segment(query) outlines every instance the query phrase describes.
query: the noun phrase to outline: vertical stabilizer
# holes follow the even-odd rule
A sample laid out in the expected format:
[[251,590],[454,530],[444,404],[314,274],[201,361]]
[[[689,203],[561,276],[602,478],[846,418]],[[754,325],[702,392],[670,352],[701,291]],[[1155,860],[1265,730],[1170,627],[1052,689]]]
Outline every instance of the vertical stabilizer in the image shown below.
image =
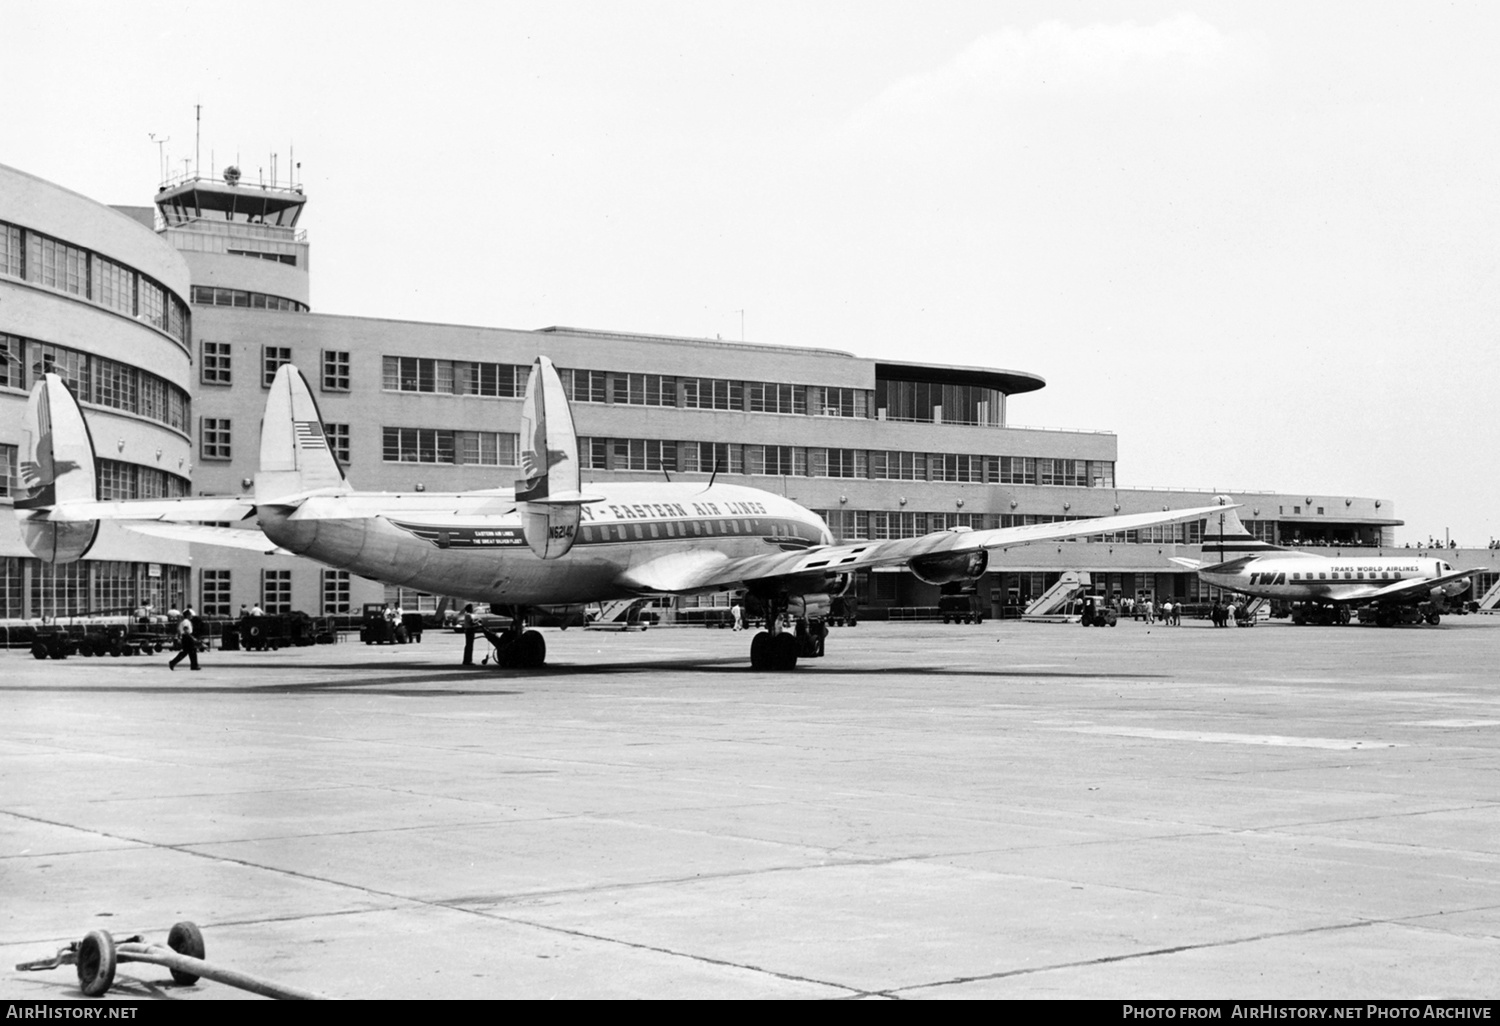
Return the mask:
[[529,377],[522,413],[519,456],[525,477],[515,482],[515,497],[522,516],[524,537],[532,551],[542,559],[558,558],[572,547],[581,517],[579,489],[581,480],[577,437],[567,397],[555,367],[547,357],[537,357]]
[[348,490],[347,480],[328,444],[318,406],[304,377],[294,365],[284,364],[278,370],[268,396],[261,428],[260,464],[255,479],[254,495],[257,504],[273,504],[282,499],[317,491],[340,492]]
[[19,478],[14,505],[26,547],[41,560],[51,563],[68,563],[82,558],[89,551],[98,532],[98,521],[51,522],[48,517],[52,507],[72,501],[93,501],[97,498],[96,471],[93,443],[80,406],[66,383],[57,374],[47,373],[32,389],[22,423],[22,441],[19,456]]
[[[1282,551],[1280,547],[1256,538],[1245,528],[1234,508],[1225,508],[1208,516],[1205,526],[1202,547],[1205,560],[1213,559],[1221,562],[1247,556]],[[1226,507],[1234,501],[1228,496],[1215,496],[1215,501]]]

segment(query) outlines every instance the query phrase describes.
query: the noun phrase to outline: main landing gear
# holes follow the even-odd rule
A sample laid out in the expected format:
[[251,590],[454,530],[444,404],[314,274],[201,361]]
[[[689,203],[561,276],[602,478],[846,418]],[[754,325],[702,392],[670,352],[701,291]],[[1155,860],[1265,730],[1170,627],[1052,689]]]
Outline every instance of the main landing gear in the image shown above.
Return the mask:
[[766,603],[766,616],[767,630],[758,632],[752,640],[750,656],[752,669],[759,671],[788,671],[795,668],[800,657],[814,658],[824,656],[828,627],[825,618],[804,616],[793,620],[790,628],[782,622],[789,603],[785,595]]
[[484,663],[492,660],[496,666],[503,669],[539,668],[545,664],[546,654],[545,638],[537,631],[526,629],[526,610],[522,607],[515,607],[512,611],[512,624],[499,634],[482,627],[484,635],[494,648],[493,656],[485,656]]

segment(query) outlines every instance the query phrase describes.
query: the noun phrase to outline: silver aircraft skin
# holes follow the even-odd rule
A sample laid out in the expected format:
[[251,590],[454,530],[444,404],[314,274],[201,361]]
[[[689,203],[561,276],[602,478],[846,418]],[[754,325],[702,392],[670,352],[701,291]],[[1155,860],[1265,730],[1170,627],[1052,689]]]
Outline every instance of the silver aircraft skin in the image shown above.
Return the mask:
[[1212,564],[1181,558],[1172,561],[1195,568],[1201,580],[1232,592],[1293,602],[1293,623],[1348,623],[1352,607],[1373,606],[1375,623],[1384,626],[1422,621],[1437,625],[1448,600],[1463,594],[1470,586],[1471,576],[1488,568],[1481,567],[1458,570],[1442,558],[1415,556],[1368,556],[1353,548],[1335,557],[1282,548],[1252,537],[1230,505],[1208,517],[1202,551],[1227,558]]
[[[94,451],[82,410],[62,379],[50,373],[34,386],[23,427],[23,480],[28,492],[14,503],[23,536],[32,552],[52,563],[83,558],[104,518],[143,534],[306,557],[363,576],[435,594],[508,607],[515,621],[497,642],[497,661],[504,666],[540,666],[546,657],[541,635],[525,629],[526,611],[538,606],[576,606],[610,599],[744,590],[761,601],[768,627],[751,640],[751,663],[758,669],[792,670],[799,656],[822,656],[827,611],[858,569],[904,564],[929,584],[976,579],[987,569],[989,551],[1019,544],[1118,531],[1202,518],[1219,506],[986,530],[953,529],[915,538],[835,544],[822,518],[791,500],[760,489],[715,482],[601,482],[582,488],[576,436],[566,394],[551,360],[539,356],[532,369],[522,409],[519,454],[524,477],[508,488],[458,493],[378,493],[353,490],[327,445],[315,398],[300,372],[291,364],[280,367],[267,398],[253,495],[235,497],[100,501],[95,497]],[[198,524],[255,516],[259,531]]]

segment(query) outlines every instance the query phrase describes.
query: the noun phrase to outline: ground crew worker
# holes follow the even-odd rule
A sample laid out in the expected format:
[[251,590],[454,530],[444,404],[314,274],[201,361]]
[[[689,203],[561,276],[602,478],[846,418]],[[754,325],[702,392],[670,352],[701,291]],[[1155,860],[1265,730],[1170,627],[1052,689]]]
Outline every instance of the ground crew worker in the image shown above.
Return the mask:
[[198,662],[198,644],[194,633],[192,608],[188,607],[183,612],[178,624],[178,631],[180,647],[179,652],[168,662],[169,670],[175,670],[175,666],[186,656],[190,661],[191,669],[195,671],[200,669]]
[[472,659],[476,627],[472,604],[466,604],[460,618],[460,622],[465,635],[465,643],[462,664],[466,666],[473,665]]

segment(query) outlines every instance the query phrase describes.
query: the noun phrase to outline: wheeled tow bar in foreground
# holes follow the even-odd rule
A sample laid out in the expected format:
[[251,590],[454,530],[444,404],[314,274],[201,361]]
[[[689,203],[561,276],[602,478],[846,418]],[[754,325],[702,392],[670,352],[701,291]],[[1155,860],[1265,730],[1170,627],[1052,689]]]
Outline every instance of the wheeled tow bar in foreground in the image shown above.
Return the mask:
[[288,1000],[320,1000],[324,996],[214,965],[203,960],[205,949],[201,932],[195,924],[185,921],[173,925],[165,947],[145,942],[139,934],[116,942],[105,930],[92,930],[81,940],[60,949],[55,957],[16,965],[17,971],[39,971],[75,964],[83,995],[94,997],[103,995],[113,984],[117,963],[142,962],[168,967],[175,982],[184,985],[194,984],[201,977],[272,998]]

